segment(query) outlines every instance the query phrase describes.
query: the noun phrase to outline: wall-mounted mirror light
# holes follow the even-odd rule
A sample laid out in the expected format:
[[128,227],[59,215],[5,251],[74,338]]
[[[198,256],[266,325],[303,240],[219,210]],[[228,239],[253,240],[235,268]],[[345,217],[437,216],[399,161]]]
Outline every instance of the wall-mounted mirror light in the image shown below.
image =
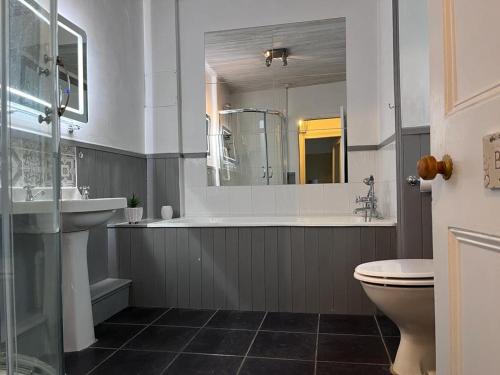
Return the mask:
[[[48,42],[46,44],[40,43],[40,36],[50,32],[48,12],[36,2],[31,0],[15,0],[10,2],[10,65],[9,88],[11,104],[11,108],[16,111],[37,114],[45,112],[45,108],[50,108],[50,83],[52,79],[50,69],[50,50]],[[58,22],[59,57],[63,66],[58,77],[61,90],[61,97],[65,98],[69,93],[69,100],[65,109],[64,117],[81,122],[88,122],[87,89],[87,39],[86,34],[82,29],[63,17],[59,15]],[[17,29],[26,25],[30,28],[29,32]],[[23,22],[19,22],[21,17]]]

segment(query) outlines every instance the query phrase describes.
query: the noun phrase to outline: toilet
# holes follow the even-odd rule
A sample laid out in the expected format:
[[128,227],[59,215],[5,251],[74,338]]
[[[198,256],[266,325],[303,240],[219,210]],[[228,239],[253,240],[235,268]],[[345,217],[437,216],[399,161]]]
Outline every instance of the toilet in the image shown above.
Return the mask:
[[434,300],[434,280],[433,261],[428,259],[401,259],[370,262],[355,267],[354,278],[360,281],[364,290],[373,303],[398,326],[401,334],[401,339],[395,360],[391,368],[392,374],[403,375],[426,375],[435,373],[435,335]]

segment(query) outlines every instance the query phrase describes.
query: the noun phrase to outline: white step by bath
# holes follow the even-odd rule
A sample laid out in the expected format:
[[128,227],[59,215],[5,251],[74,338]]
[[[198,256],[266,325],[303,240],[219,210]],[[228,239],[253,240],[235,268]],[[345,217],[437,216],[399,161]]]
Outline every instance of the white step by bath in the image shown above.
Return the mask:
[[125,308],[129,306],[129,292],[132,281],[127,279],[107,278],[90,286],[94,326],[104,321]]

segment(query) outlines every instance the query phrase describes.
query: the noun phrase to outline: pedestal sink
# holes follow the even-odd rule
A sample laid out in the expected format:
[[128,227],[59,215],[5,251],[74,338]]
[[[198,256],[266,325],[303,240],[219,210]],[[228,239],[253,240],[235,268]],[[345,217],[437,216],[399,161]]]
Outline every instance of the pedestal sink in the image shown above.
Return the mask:
[[[74,191],[63,193],[63,198],[60,203],[61,223],[62,290],[63,306],[64,352],[79,351],[93,344],[95,340],[87,262],[87,245],[90,228],[107,222],[114,214],[116,210],[126,207],[126,198],[111,198],[82,200],[76,188]],[[13,203],[14,220],[21,221],[15,228],[21,228],[22,233],[55,233],[58,229],[53,227],[53,220],[49,217],[53,211],[54,202],[46,200],[27,202],[19,201]]]

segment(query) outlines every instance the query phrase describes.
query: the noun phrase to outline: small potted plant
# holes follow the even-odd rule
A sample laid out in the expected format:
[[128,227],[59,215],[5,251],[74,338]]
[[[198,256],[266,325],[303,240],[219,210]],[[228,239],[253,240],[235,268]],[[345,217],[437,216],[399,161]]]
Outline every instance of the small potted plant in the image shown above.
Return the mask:
[[128,204],[126,209],[125,207],[125,217],[129,224],[135,224],[139,223],[142,219],[143,213],[143,207],[139,207],[140,203],[140,201],[136,196],[134,192],[132,195],[133,196],[128,199]]

